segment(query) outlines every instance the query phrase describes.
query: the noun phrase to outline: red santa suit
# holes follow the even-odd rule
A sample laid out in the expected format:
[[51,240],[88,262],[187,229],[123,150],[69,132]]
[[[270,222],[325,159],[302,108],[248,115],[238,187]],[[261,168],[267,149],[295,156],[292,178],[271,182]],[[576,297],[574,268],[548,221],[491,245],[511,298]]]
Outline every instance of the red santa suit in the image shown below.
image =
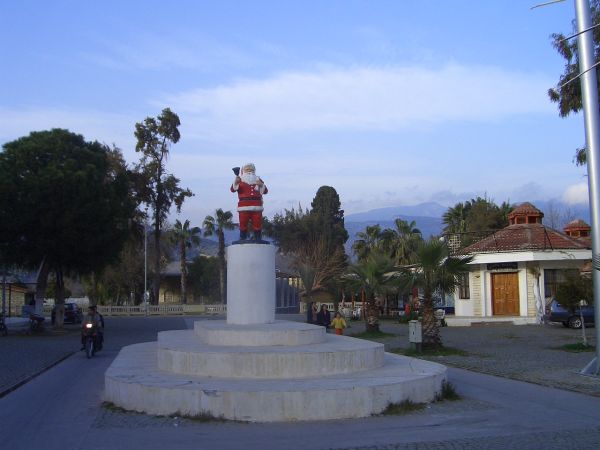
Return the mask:
[[259,185],[257,184],[260,178],[251,172],[245,172],[240,175],[241,181],[234,180],[234,182],[231,186],[230,191],[238,193],[238,207],[240,230],[243,234],[247,232],[249,220],[252,220],[254,232],[262,230],[262,219],[263,203],[262,196],[269,192],[265,184]]

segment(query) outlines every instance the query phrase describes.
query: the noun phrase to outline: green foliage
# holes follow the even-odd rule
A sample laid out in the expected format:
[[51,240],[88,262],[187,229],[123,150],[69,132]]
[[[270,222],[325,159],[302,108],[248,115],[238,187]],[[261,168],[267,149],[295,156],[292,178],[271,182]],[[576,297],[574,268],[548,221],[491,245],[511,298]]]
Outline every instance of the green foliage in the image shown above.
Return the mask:
[[347,273],[344,277],[349,287],[355,291],[363,291],[366,296],[366,309],[365,313],[366,327],[367,332],[379,332],[379,309],[376,302],[378,297],[380,298],[384,295],[395,290],[398,286],[397,271],[395,267],[393,259],[386,254],[380,251],[371,251],[368,256],[358,261],[357,263],[350,266]]
[[440,347],[441,343],[437,322],[434,316],[433,293],[445,294],[453,292],[459,284],[461,275],[469,271],[468,264],[474,259],[470,256],[464,257],[449,257],[447,245],[443,242],[437,239],[422,242],[417,251],[417,263],[410,267],[402,268],[399,274],[399,280],[405,289],[420,288],[423,292],[423,346]]
[[566,344],[559,348],[563,350],[574,353],[589,352],[594,352],[595,350],[595,346],[591,345],[587,345],[583,343],[579,342],[581,343],[570,344]]
[[205,236],[217,235],[218,239],[219,278],[220,282],[220,300],[222,304],[226,304],[226,271],[225,248],[225,243],[224,230],[230,230],[235,229],[236,226],[233,222],[233,215],[231,211],[224,211],[220,208],[215,211],[215,216],[206,216],[203,224]]
[[341,208],[341,203],[338,194],[334,188],[330,186],[321,186],[318,190],[311,204],[312,209],[309,215],[312,227],[326,243],[328,250],[332,251],[337,248],[343,248],[344,243],[348,240],[348,234],[344,226],[344,212]]
[[[569,114],[579,112],[582,108],[582,100],[581,83],[577,80],[561,87],[561,85],[579,75],[579,53],[577,47],[578,43],[577,39],[565,40],[565,36],[561,33],[555,33],[551,35],[552,40],[552,44],[557,51],[563,58],[565,62],[563,72],[560,76],[556,87],[548,90],[548,94],[551,101],[558,104],[559,115],[566,118]],[[600,23],[600,0],[590,0],[592,25],[595,26]],[[597,60],[600,53],[600,26],[593,29],[594,54]],[[585,149],[576,149],[574,160],[578,166],[586,163],[586,156]],[[577,33],[577,25],[575,20],[572,20],[572,27],[573,34]],[[598,67],[594,70],[598,71]]]
[[465,202],[459,202],[454,207],[450,207],[443,216],[443,222],[445,225],[443,232],[445,234],[460,234],[460,247],[466,247],[484,236],[483,235],[491,231],[501,229],[509,225],[508,217],[511,207],[508,202],[504,202],[499,206],[490,199],[478,197],[476,199],[472,199]]
[[381,415],[403,415],[423,410],[427,406],[423,403],[415,403],[410,400],[405,400],[399,403],[392,403],[388,405],[384,411],[382,411]]
[[37,268],[43,259],[56,274],[59,304],[61,299],[63,273],[85,274],[101,268],[115,260],[129,234],[129,221],[134,216],[135,204],[131,194],[129,174],[118,150],[109,148],[97,142],[88,142],[81,136],[62,129],[54,129],[50,131],[33,132],[28,136],[5,144],[0,155],[0,217],[4,218],[0,239],[1,252],[11,263]]
[[297,209],[285,210],[283,214],[276,214],[272,221],[266,221],[264,229],[266,234],[273,238],[283,253],[290,255],[294,258],[294,266],[302,281],[303,287],[303,294],[309,298],[317,291],[331,292],[335,294],[340,288],[339,277],[343,272],[347,264],[343,245],[349,237],[344,227],[343,210],[340,209],[341,204],[337,193],[333,187],[327,186],[321,186],[317,192],[311,205],[313,210],[303,210],[301,206]]
[[217,259],[204,256],[197,256],[189,267],[188,276],[188,282],[190,290],[196,294],[209,297],[212,302],[220,302],[219,263]]
[[201,231],[199,227],[190,227],[190,223],[187,219],[183,224],[177,219],[173,228],[170,232],[170,239],[172,243],[178,246],[180,255],[180,264],[181,278],[180,282],[181,288],[181,300],[183,304],[187,303],[187,257],[186,259],[187,250],[194,245],[198,246],[200,243],[200,239],[198,235]]
[[152,208],[154,224],[154,236],[156,251],[154,263],[154,271],[153,300],[157,303],[160,284],[160,265],[161,255],[159,242],[163,226],[172,205],[175,204],[178,213],[186,198],[193,196],[192,192],[179,186],[179,179],[173,175],[166,173],[166,163],[171,145],[179,142],[180,134],[178,128],[180,124],[179,116],[166,107],[157,118],[147,117],[143,122],[135,124],[136,151],[142,154],[140,161],[136,168],[136,186],[139,200]]
[[446,380],[442,384],[442,389],[440,393],[436,397],[435,401],[441,401],[445,400],[454,401],[461,399],[460,395],[456,392],[454,385]]
[[574,311],[579,307],[579,302],[582,300],[591,305],[594,301],[592,280],[590,276],[584,276],[579,273],[575,273],[567,272],[565,281],[558,285],[555,295],[556,300],[564,307]]

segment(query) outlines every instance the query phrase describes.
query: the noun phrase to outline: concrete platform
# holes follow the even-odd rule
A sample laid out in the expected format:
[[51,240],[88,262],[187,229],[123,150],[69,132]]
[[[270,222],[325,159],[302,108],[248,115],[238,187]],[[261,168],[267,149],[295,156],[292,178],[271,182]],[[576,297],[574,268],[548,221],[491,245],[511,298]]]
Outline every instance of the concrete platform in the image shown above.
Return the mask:
[[245,325],[229,324],[223,320],[218,321],[195,321],[194,326],[194,331],[203,342],[209,345],[230,346],[291,346],[317,344],[325,341],[326,334],[324,327],[298,322],[278,321],[268,324],[257,324]]
[[[157,363],[159,369],[179,374],[229,378],[257,378],[272,379],[317,377],[352,373],[382,367],[384,358],[384,348],[383,344],[343,336],[325,335],[323,327],[307,326],[320,329],[322,341],[317,345],[231,346],[208,345],[191,330],[166,331],[158,333]],[[276,327],[272,334],[284,335],[283,325],[289,326],[291,331],[297,331],[297,324],[288,322]],[[257,336],[262,343],[272,333],[266,332],[264,336],[256,330],[257,326],[251,326],[250,334]]]
[[409,400],[416,402],[427,402],[433,400],[446,376],[446,368],[439,364],[386,353],[383,366],[375,369],[348,374],[310,378],[292,378],[283,380],[261,379],[229,379],[175,374],[160,370],[157,365],[157,343],[143,343],[124,347],[105,374],[105,399],[123,408],[158,415],[178,414],[192,416],[200,414],[209,414],[233,420],[262,422],[337,419],[365,417],[383,411],[388,404]]

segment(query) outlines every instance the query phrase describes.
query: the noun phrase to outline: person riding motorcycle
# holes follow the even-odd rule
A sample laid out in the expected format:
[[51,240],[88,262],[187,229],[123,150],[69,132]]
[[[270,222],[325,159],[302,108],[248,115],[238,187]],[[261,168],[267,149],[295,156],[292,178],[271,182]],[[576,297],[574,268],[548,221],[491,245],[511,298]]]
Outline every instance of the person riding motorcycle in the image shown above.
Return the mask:
[[96,331],[96,346],[99,351],[102,347],[103,343],[103,339],[104,321],[103,316],[97,311],[97,307],[94,305],[90,305],[87,313],[82,322],[82,326],[81,339],[82,345],[81,350],[85,350],[86,324],[91,323],[94,327]]

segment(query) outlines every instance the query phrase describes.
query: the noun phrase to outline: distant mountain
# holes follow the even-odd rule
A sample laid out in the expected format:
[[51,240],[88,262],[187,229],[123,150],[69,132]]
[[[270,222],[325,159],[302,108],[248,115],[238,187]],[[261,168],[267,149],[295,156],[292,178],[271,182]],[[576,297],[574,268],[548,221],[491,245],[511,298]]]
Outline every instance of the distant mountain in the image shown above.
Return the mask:
[[365,222],[387,220],[392,221],[398,217],[402,216],[403,220],[405,216],[441,218],[448,208],[437,203],[433,202],[427,202],[416,205],[379,208],[364,212],[346,215],[344,220],[351,222]]

